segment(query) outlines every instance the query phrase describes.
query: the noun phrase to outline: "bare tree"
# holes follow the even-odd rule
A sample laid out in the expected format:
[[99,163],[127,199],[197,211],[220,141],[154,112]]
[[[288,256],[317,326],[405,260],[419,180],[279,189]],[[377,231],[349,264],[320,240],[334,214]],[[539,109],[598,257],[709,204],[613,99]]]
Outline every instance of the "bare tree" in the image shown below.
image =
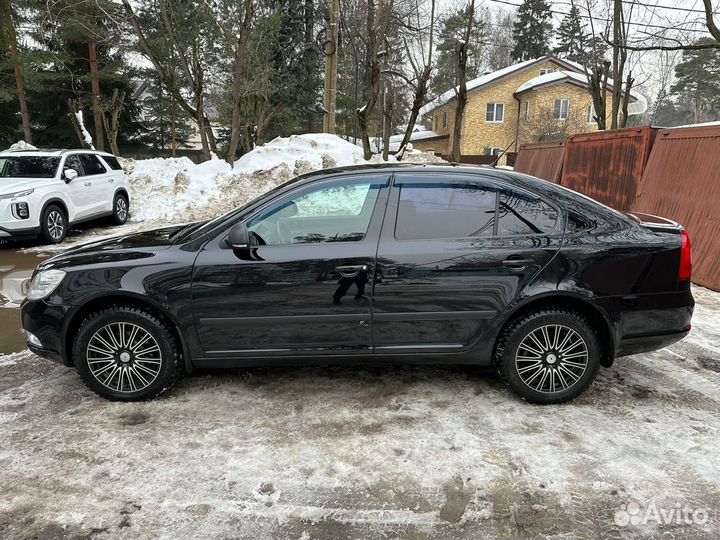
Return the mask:
[[378,0],[377,10],[374,0],[367,0],[366,28],[367,50],[367,72],[365,76],[367,96],[367,100],[364,105],[358,108],[356,112],[365,159],[370,159],[372,152],[369,139],[368,121],[377,103],[381,81],[381,58],[386,51],[379,51],[379,44],[384,42],[384,38],[387,34],[392,17],[393,0]]
[[[410,140],[420,109],[423,105],[427,97],[429,80],[433,69],[432,56],[434,44],[435,16],[435,0],[431,0],[430,16],[430,20],[427,40],[428,44],[426,53],[424,43],[420,42],[420,59],[416,60],[413,55],[407,37],[403,38],[408,60],[413,72],[415,81],[411,81],[413,88],[413,100],[408,121],[403,138],[396,154],[401,160]],[[417,26],[421,26],[419,5],[416,12],[417,14]]]
[[22,120],[24,138],[26,142],[32,144],[32,134],[27,103],[22,64],[18,51],[17,33],[15,26],[15,14],[12,3],[8,0],[0,0],[0,29],[5,39],[0,39],[0,43],[9,46],[10,54],[14,69],[14,74],[16,85]]
[[[206,159],[210,157],[210,151],[216,151],[215,139],[211,127],[204,110],[204,97],[203,68],[197,56],[197,50],[191,52],[189,60],[184,50],[177,50],[175,57],[179,61],[182,72],[188,85],[193,91],[194,101],[192,105],[183,95],[173,73],[163,61],[159,53],[151,47],[138,18],[128,0],[121,0],[139,42],[139,49],[153,65],[160,81],[178,105],[197,121],[203,147],[203,155]],[[171,31],[168,37],[171,48],[177,49],[177,40],[174,36],[173,25],[163,22],[163,27],[167,28],[169,25]],[[166,0],[161,0],[161,7],[166,6]],[[166,13],[163,19],[169,19]]]
[[586,122],[585,111],[580,107],[572,107],[570,108],[566,119],[557,119],[554,108],[550,103],[548,105],[536,108],[529,121],[521,121],[519,129],[518,138],[524,143],[544,142],[554,140],[562,140],[571,135],[586,131]]
[[105,100],[101,101],[100,106],[102,110],[102,119],[104,130],[107,135],[111,152],[116,155],[120,155],[119,149],[117,143],[117,139],[120,126],[120,115],[124,107],[125,92],[115,88],[110,100]]
[[457,92],[457,97],[453,129],[452,144],[450,152],[450,160],[454,162],[459,162],[461,157],[460,145],[461,141],[462,125],[467,99],[467,83],[466,78],[467,56],[468,44],[475,16],[475,0],[470,0],[467,16],[467,22],[463,39],[457,42],[455,46],[457,63],[459,85]]
[[88,42],[88,54],[91,80],[91,106],[93,114],[95,137],[95,145],[98,150],[104,151],[103,114],[101,103],[98,62],[97,57],[97,41],[93,35]]

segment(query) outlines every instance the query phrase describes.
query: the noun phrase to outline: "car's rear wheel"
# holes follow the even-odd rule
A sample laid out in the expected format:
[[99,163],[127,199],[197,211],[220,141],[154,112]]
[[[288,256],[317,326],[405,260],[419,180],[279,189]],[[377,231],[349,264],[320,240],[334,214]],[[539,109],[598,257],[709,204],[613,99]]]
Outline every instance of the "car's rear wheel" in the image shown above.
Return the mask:
[[128,199],[123,193],[119,193],[115,195],[113,203],[113,220],[115,224],[120,225],[125,224],[129,216],[129,204]]
[[111,306],[88,316],[83,322],[75,338],[73,348],[73,358],[78,371],[88,387],[105,398],[122,401],[135,401],[153,399],[172,386],[180,372],[179,353],[173,332],[166,322],[149,311],[131,306]]
[[551,404],[569,401],[581,394],[594,380],[600,367],[601,347],[597,333],[588,320],[578,312],[556,308],[546,308],[529,313],[510,323],[501,336],[496,352],[496,360],[501,373],[514,392],[530,402],[540,404]]
[[42,240],[47,243],[54,244],[61,243],[65,238],[67,233],[68,223],[67,217],[63,209],[56,205],[52,204],[45,208],[41,217],[41,228],[40,235]]

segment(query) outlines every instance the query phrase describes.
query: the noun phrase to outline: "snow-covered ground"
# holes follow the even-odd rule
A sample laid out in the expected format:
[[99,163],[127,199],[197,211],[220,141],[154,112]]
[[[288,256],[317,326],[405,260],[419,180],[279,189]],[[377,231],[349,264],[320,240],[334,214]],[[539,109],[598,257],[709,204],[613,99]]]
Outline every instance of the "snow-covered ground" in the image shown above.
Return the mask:
[[[25,352],[0,357],[0,538],[286,538],[291,539],[392,538],[719,538],[720,530],[720,294],[696,287],[697,312],[689,338],[662,351],[619,359],[612,368],[602,370],[596,383],[577,401],[560,406],[538,407],[518,400],[495,376],[470,367],[369,367],[287,368],[199,372],[183,380],[163,398],[149,403],[121,404],[104,401],[86,389],[75,372]],[[688,514],[689,523],[675,521],[682,510]]]

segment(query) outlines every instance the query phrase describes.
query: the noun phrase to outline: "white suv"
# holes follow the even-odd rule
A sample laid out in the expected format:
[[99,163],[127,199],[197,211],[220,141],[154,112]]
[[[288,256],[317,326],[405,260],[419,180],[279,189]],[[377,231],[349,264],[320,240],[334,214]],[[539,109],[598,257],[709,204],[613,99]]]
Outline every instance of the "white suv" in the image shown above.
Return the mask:
[[70,224],[111,216],[116,224],[124,224],[128,218],[129,208],[129,193],[127,179],[117,159],[111,154],[87,150],[23,150],[0,152],[0,239],[39,237],[47,243],[61,243],[64,239]]

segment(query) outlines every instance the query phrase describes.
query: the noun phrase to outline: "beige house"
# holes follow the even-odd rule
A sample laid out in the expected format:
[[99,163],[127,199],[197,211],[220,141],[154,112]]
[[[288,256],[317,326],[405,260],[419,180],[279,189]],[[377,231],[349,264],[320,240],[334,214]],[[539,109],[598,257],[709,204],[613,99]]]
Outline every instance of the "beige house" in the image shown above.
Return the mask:
[[[484,75],[467,83],[468,93],[461,134],[460,149],[463,160],[472,161],[472,156],[497,155],[507,148],[509,152],[516,152],[520,144],[560,138],[575,134],[598,130],[585,72],[580,64],[550,56],[519,63]],[[420,112],[432,126],[432,130],[416,132],[411,139],[414,148],[424,150],[433,149],[435,153],[447,156],[451,148],[456,102],[456,89],[452,89],[423,107]],[[631,90],[628,114],[642,114],[648,106],[645,97]]]

